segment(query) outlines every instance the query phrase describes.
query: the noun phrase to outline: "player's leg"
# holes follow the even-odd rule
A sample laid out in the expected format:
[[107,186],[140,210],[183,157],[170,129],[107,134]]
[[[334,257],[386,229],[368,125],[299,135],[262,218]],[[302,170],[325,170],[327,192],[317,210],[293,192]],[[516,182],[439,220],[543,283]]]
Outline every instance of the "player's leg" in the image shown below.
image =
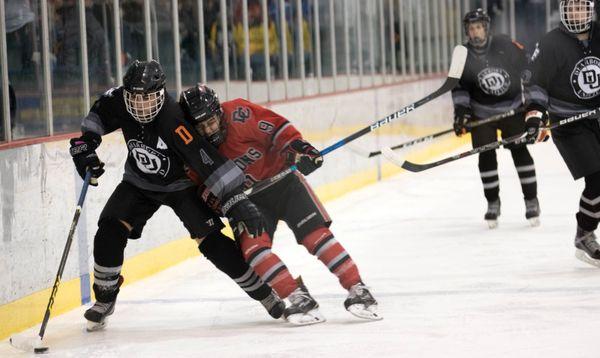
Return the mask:
[[298,174],[292,177],[286,190],[280,198],[287,203],[284,219],[295,235],[299,244],[303,245],[309,252],[323,263],[331,273],[337,277],[340,283],[349,293],[348,297],[344,303],[346,309],[362,318],[376,319],[380,317],[376,314],[377,302],[363,282],[359,273],[358,267],[345,249],[335,238],[329,228],[331,221],[330,217],[314,192],[302,175]]
[[600,267],[600,248],[593,233],[597,226],[600,218],[600,211],[598,205],[600,201],[600,156],[600,123],[594,119],[580,123],[558,128],[552,131],[552,139],[574,179],[585,178],[586,186],[580,198],[580,209],[576,215],[577,221],[577,227],[575,240],[576,252],[576,257],[585,262]]
[[[485,214],[484,218],[488,223],[489,227],[493,228],[497,227],[497,219],[500,214],[499,181],[496,152],[492,150],[484,152],[479,154],[479,159],[478,166],[486,200],[488,204],[488,208]],[[497,140],[497,131],[495,126],[487,125],[483,125],[478,127],[473,128],[471,134],[473,148],[478,147],[488,144]]]
[[268,233],[255,237],[251,237],[244,232],[237,237],[243,256],[246,261],[263,280],[277,292],[278,296],[284,299],[288,297],[298,286],[284,263],[276,254],[272,252],[272,240]]
[[[510,151],[520,180],[526,208],[525,215],[532,226],[539,226],[539,221],[540,209],[537,194],[537,182],[534,161],[526,145],[526,144],[513,145],[506,146]],[[525,132],[525,122],[522,113],[517,115],[504,119],[500,124],[503,138],[511,137]]]
[[173,209],[190,233],[191,237],[197,239],[199,251],[221,271],[231,278],[245,292],[253,299],[261,302],[272,317],[278,318],[283,314],[284,302],[276,296],[271,288],[263,282],[242,257],[242,253],[235,241],[221,233],[221,229],[224,227],[219,217],[209,209],[207,205],[196,196],[196,188],[191,188],[178,192],[168,194],[165,203]]
[[124,277],[120,276],[124,258],[124,251],[127,243],[127,239],[133,226],[143,224],[158,209],[159,205],[146,197],[141,190],[123,181],[117,187],[109,199],[102,212],[98,224],[98,229],[94,238],[94,281],[93,288],[96,299],[95,304],[85,312],[84,316],[88,321],[88,330],[92,331],[104,327],[106,318],[114,312],[117,296]]
[[585,177],[585,187],[581,196],[579,210],[576,216],[578,226],[575,241],[575,245],[577,249],[576,254],[578,258],[584,261],[600,267],[600,246],[596,240],[596,236],[593,232],[597,229],[600,218],[600,171]]

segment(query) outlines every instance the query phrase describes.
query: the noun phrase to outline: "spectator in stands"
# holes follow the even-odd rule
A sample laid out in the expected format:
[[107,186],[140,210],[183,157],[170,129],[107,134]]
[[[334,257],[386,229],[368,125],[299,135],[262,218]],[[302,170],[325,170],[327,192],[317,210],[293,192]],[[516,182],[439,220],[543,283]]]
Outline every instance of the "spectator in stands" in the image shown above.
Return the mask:
[[[57,69],[64,80],[80,80],[81,76],[81,66],[80,49],[81,47],[79,25],[79,16],[76,0],[65,0],[60,7],[56,9],[57,16],[56,27],[57,37],[56,46],[54,50],[57,60]],[[85,1],[86,34],[88,54],[88,64],[90,76],[93,76],[97,84],[107,85],[112,83],[109,74],[109,63],[104,47],[108,45],[105,40],[103,27],[93,14],[92,9],[93,2],[90,0]]]
[[[248,0],[248,7],[249,46],[250,58],[250,64],[252,71],[252,76],[253,80],[265,80],[266,76],[265,71],[264,42],[264,33],[262,25],[262,8],[259,0]],[[244,30],[242,21],[238,21],[234,24],[233,31],[233,38],[237,52],[238,62],[244,64]],[[268,28],[269,54],[271,57],[271,63],[275,62],[274,59],[279,50],[279,46],[278,39],[275,27],[272,21],[268,21]]]

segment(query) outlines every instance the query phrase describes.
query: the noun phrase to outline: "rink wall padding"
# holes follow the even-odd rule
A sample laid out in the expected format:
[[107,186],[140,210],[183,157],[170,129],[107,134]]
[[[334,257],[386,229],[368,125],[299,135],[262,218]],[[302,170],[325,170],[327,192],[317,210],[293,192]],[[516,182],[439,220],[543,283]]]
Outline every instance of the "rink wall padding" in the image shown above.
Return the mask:
[[[0,165],[1,211],[0,233],[0,339],[41,322],[73,215],[81,182],[74,169],[68,151],[68,140],[59,140],[4,150],[0,150]],[[443,77],[416,82],[400,83],[384,87],[333,95],[317,96],[309,99],[270,104],[270,108],[291,120],[317,148],[323,148],[435,90],[443,81]],[[122,177],[122,172],[127,153],[120,132],[106,136],[97,154],[106,162],[106,172],[100,180],[100,185],[89,190],[63,277],[52,312],[53,317],[90,301],[90,274],[93,263],[92,246],[97,219],[104,204]],[[148,223],[141,238],[128,243],[124,268],[125,284],[132,283],[199,254],[194,241],[189,239],[182,224],[168,208],[161,208]],[[324,166],[308,178],[323,201],[331,200],[388,176],[398,173],[401,169],[385,162],[383,158],[363,158],[344,147],[326,156]],[[450,96],[446,95],[402,119],[356,140],[353,144],[367,150],[376,150],[385,144],[393,145],[412,138],[448,128],[452,122]],[[426,160],[450,151],[466,143],[466,139],[458,140],[451,135],[431,144],[415,149],[407,157],[416,160]],[[202,259],[198,264],[211,265]]]

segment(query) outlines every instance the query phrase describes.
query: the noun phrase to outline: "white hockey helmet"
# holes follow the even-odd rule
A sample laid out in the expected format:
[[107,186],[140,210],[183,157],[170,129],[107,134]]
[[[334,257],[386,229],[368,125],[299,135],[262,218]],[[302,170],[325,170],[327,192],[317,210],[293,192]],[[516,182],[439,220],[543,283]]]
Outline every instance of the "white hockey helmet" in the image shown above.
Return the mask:
[[590,30],[594,14],[594,0],[561,0],[559,6],[561,22],[569,32],[576,34],[584,33]]

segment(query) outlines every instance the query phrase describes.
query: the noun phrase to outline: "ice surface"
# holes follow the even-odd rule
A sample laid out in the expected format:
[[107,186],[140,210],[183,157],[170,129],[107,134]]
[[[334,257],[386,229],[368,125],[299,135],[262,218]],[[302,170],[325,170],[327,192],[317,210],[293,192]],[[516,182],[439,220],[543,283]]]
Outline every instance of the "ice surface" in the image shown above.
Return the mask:
[[[600,332],[600,270],[575,260],[573,242],[576,212],[583,183],[573,181],[553,144],[545,143],[532,148],[537,167],[542,214],[540,228],[530,228],[524,216],[524,205],[517,175],[508,151],[498,151],[502,206],[498,230],[489,230],[482,218],[486,207],[477,168],[477,157],[472,157],[419,174],[405,173],[326,204],[334,220],[333,231],[357,263],[365,281],[379,301],[384,321],[366,322],[354,317],[343,309],[345,292],[323,265],[295,243],[288,228],[279,227],[274,250],[285,260],[294,275],[301,274],[329,321],[315,326],[291,327],[284,322],[271,319],[259,304],[247,298],[237,286],[203,259],[192,259],[150,278],[125,287],[120,295],[115,314],[104,331],[86,334],[82,308],[50,320],[45,341],[50,347],[49,357],[238,357],[312,357],[316,356],[339,357],[599,357],[597,343]],[[0,357],[24,356],[5,342],[0,342]],[[23,332],[34,336],[37,330]]]

